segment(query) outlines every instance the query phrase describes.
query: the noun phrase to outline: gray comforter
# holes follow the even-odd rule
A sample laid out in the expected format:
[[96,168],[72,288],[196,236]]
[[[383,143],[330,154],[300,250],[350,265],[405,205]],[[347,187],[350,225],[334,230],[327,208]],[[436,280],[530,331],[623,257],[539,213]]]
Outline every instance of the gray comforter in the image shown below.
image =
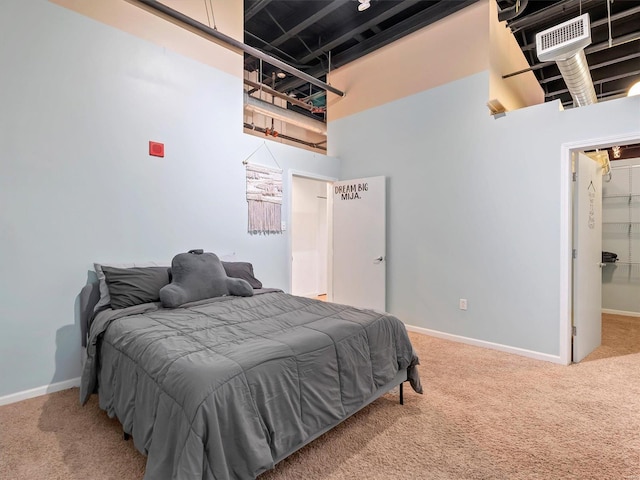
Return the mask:
[[421,393],[417,369],[418,360],[402,323],[390,315],[288,295],[280,292],[246,297],[225,297],[189,304],[173,310],[164,309],[158,304],[147,304],[98,314],[92,323],[81,387],[81,403],[85,402],[98,385],[100,407],[122,423],[124,431],[132,434],[136,448],[148,456],[145,479],[252,479],[322,432],[335,425],[359,409],[406,368],[413,389]]

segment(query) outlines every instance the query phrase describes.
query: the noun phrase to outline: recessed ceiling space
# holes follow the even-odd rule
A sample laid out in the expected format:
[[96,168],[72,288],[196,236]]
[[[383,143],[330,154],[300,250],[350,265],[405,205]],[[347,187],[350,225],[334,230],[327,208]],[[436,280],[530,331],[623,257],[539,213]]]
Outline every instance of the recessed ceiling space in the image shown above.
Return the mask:
[[[329,72],[400,38],[435,22],[479,0],[372,0],[368,2],[351,0],[291,0],[244,0],[245,18],[244,42],[286,63],[315,78],[325,81]],[[249,54],[245,54],[245,93],[260,102],[271,103],[300,115],[295,126],[282,119],[273,119],[245,109],[245,131],[273,136],[274,129],[281,136],[280,128],[293,136],[298,135],[301,143],[321,150],[325,148],[326,135],[305,131],[305,121],[317,127],[314,121],[326,123],[326,90]],[[258,106],[269,108],[262,103]]]
[[[325,81],[328,72],[473,4],[479,0],[244,0],[244,43],[268,54],[317,79]],[[626,0],[497,0],[498,17],[513,34],[530,66],[521,72],[503,72],[505,79],[532,70],[543,90],[546,101],[560,100],[566,109],[573,107],[575,102],[556,61],[539,61],[536,51],[536,34],[586,13],[590,20],[591,43],[585,48],[586,72],[591,78],[597,102],[625,96],[632,85],[640,80],[640,2]],[[301,123],[306,119],[325,123],[326,94],[323,88],[282,70],[249,54],[245,54],[246,90],[248,95],[299,114]],[[295,131],[284,120],[271,121],[266,115],[259,127],[255,120],[258,116],[245,112],[245,127],[272,136],[278,128]],[[299,140],[322,150],[327,139],[310,134]],[[279,94],[265,93],[268,87]],[[424,59],[416,59],[416,68]],[[261,84],[263,91],[256,93]]]

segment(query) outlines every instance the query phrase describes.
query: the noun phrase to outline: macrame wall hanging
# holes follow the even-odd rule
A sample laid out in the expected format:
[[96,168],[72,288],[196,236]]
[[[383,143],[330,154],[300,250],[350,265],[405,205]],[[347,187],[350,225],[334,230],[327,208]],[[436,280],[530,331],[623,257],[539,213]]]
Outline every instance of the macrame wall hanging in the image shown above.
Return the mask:
[[[283,191],[282,186],[282,170],[275,158],[265,143],[242,162],[246,167],[246,195],[248,206],[248,234],[282,234],[281,212]],[[274,168],[247,162],[262,146],[266,147],[278,168]]]

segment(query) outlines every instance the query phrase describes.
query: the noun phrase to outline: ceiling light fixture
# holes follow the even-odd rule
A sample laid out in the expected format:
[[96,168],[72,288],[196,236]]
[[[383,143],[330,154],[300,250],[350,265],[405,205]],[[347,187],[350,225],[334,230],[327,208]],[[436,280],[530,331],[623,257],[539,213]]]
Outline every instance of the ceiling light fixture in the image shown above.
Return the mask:
[[358,11],[362,12],[363,11],[367,9],[371,6],[370,4],[370,0],[359,0]]
[[633,85],[632,86],[629,91],[627,96],[631,97],[632,96],[640,95],[640,80]]

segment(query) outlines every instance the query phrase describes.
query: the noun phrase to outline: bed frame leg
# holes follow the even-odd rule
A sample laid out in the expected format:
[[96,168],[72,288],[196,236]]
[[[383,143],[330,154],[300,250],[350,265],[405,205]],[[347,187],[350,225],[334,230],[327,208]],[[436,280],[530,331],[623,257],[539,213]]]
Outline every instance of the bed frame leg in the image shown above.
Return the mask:
[[128,441],[131,437],[129,436],[131,435],[125,432],[123,432],[123,437],[124,441]]
[[400,383],[399,386],[399,395],[400,405],[404,405],[403,392],[403,383]]

